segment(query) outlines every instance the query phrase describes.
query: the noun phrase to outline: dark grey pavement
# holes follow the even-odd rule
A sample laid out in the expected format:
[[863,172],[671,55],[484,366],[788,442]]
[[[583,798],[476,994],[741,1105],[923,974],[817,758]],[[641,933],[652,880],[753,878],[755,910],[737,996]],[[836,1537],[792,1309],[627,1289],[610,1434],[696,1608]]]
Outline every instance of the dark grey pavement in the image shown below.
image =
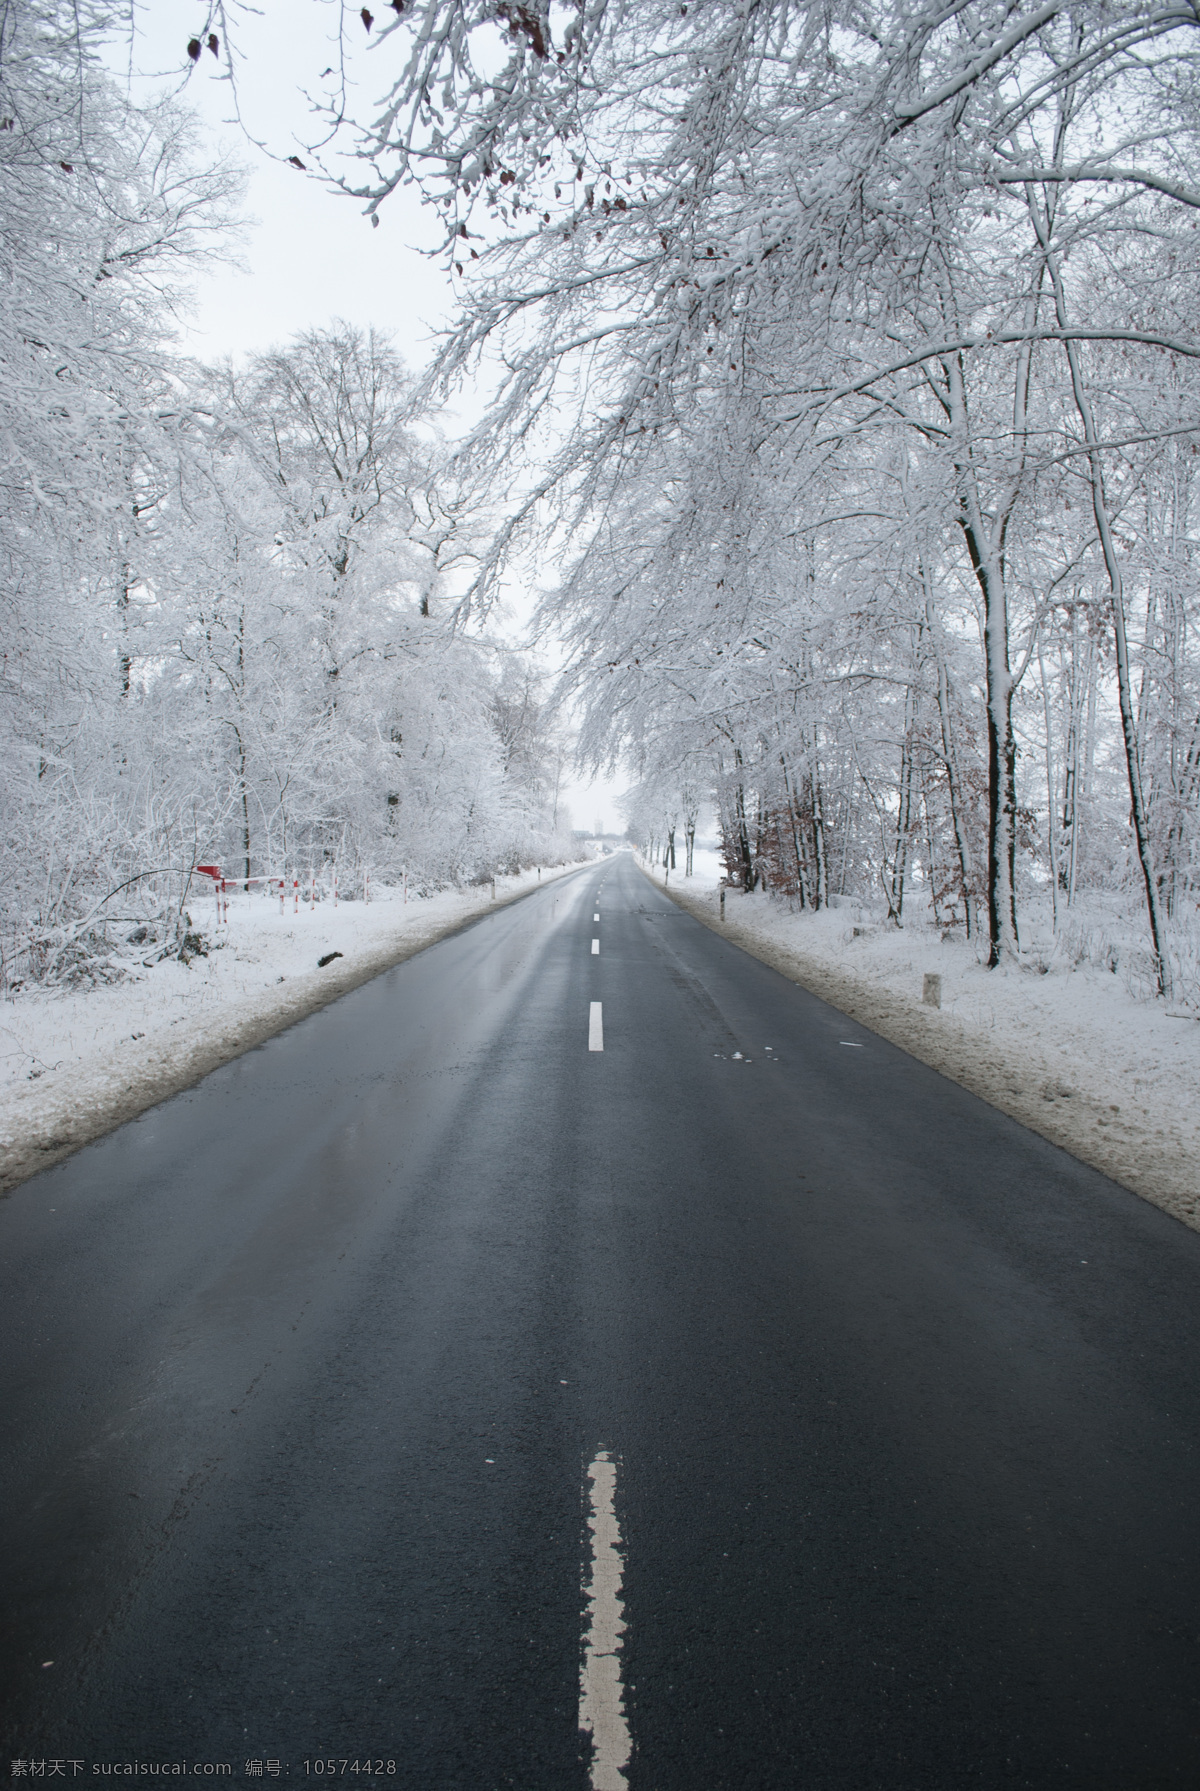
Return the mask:
[[[624,1542],[629,1791],[772,1787],[894,1791],[1026,1786],[1124,1790],[1200,1786],[1200,1238],[742,954],[681,912],[622,857],[553,885],[425,951],[0,1202],[4,1591],[1,1655],[9,1759],[84,1763],[170,1762],[279,1765],[280,1782],[318,1777],[317,1761],[354,1761],[337,1775],[424,1791],[587,1786],[589,1753],[578,1734],[584,1469],[600,1448],[615,1455]],[[589,1003],[603,1002],[604,1052],[587,1050]]]

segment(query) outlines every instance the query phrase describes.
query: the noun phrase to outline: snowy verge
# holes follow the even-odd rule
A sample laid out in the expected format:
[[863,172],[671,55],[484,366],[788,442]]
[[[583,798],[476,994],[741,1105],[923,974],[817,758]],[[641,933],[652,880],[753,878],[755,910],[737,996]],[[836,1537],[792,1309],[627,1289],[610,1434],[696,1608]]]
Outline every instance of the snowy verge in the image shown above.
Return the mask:
[[[705,863],[692,880],[673,874],[666,891],[681,906],[748,952],[1036,1132],[1192,1227],[1200,1230],[1200,1029],[1192,1017],[1172,1017],[1157,1003],[1138,998],[1116,975],[1034,951],[1020,968],[987,971],[964,940],[943,941],[935,927],[917,922],[899,931],[848,904],[816,914],[795,912],[765,896],[726,891],[726,921],[721,923],[715,863]],[[941,1008],[925,1005],[921,998],[926,974],[941,976]],[[661,888],[662,868],[641,866]]]
[[[173,958],[146,968],[137,979],[76,993],[23,993],[0,1004],[0,1192],[7,1192],[35,1173],[190,1085],[221,1065],[480,916],[580,867],[576,864],[498,878],[494,901],[490,885],[404,901],[400,891],[385,891],[372,902],[287,906],[264,894],[230,894],[228,924],[217,927],[212,897],[190,907],[208,951],[186,965]],[[331,952],[339,955],[321,968],[317,961]]]

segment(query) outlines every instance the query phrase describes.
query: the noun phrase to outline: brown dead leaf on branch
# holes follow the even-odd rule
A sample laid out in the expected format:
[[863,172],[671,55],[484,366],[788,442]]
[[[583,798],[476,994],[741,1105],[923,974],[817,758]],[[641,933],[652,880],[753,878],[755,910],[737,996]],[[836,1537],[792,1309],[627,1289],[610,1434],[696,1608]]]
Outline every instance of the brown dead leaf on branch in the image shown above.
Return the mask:
[[497,7],[497,17],[507,22],[512,36],[525,35],[537,58],[545,60],[549,54],[543,27],[543,22],[531,8],[521,5],[504,3]]

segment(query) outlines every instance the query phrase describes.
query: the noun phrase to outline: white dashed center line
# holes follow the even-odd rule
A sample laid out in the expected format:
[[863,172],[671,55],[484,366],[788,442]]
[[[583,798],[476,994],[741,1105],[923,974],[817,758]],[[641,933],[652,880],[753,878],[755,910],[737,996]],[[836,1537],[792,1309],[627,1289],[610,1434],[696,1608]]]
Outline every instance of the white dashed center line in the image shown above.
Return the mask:
[[624,1629],[622,1590],[623,1565],[620,1530],[614,1507],[616,1468],[608,1453],[600,1451],[587,1471],[591,1484],[589,1504],[590,1559],[582,1587],[589,1606],[589,1622],[580,1674],[579,1731],[591,1734],[593,1755],[590,1770],[590,1791],[626,1791],[626,1771],[631,1755],[631,1737],[624,1709],[621,1661]]
[[602,1002],[591,1002],[589,1013],[589,1023],[588,1046],[589,1051],[604,1051],[603,1035]]
[[593,916],[594,923],[599,923],[600,917],[599,912],[595,912]]
[[598,938],[593,938],[592,942],[591,951],[592,955],[599,955],[600,943]]

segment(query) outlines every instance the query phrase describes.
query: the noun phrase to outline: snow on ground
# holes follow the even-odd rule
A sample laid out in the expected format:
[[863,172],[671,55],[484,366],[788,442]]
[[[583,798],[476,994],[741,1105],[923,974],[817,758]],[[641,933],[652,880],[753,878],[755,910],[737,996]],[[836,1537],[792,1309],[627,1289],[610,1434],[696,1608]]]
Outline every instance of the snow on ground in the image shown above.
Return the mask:
[[[228,925],[217,926],[214,896],[207,894],[188,907],[209,951],[186,965],[174,958],[137,967],[136,978],[78,992],[23,992],[0,1003],[0,1190],[5,1190],[198,1079],[211,1070],[493,907],[492,890],[485,886],[404,900],[401,890],[377,890],[369,903],[321,901],[299,907],[261,892],[229,894]],[[495,901],[503,904],[576,867],[568,866],[497,878]],[[317,960],[329,953],[342,954],[322,968]]]
[[[1023,917],[1024,961],[1019,967],[988,972],[965,939],[947,939],[924,916],[908,919],[900,932],[867,907],[848,900],[819,914],[793,912],[778,899],[726,892],[726,936],[799,983],[1052,1141],[1199,1230],[1200,1221],[1200,1027],[1193,1013],[1174,1017],[1147,994],[1132,952],[1112,953],[1110,969],[1094,941],[1105,932],[1105,917],[1074,918],[1053,936],[1048,919],[1031,910]],[[717,854],[698,851],[694,877],[671,874],[669,892],[714,927],[720,927]],[[922,1000],[925,974],[941,976],[941,1008]],[[658,866],[649,873],[664,882]]]

